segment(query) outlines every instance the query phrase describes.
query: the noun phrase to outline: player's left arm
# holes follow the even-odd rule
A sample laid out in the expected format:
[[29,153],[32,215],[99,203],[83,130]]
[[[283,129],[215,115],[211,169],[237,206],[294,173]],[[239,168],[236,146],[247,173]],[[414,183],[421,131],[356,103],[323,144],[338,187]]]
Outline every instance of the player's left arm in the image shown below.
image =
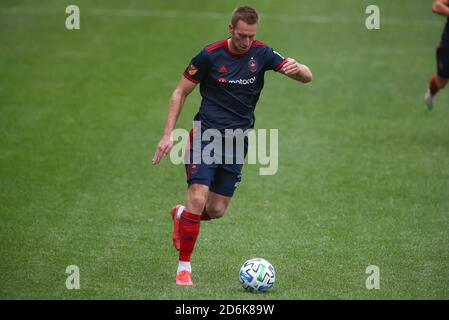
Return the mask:
[[313,77],[312,74],[311,70],[305,65],[298,62],[295,59],[291,58],[285,58],[286,62],[283,65],[279,72],[295,80],[305,83],[311,82]]

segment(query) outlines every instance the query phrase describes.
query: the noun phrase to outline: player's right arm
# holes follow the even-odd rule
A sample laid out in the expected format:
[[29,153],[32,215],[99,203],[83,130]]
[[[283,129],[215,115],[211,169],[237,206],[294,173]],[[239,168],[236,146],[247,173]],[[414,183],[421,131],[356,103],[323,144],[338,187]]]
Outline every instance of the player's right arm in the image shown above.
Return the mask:
[[183,106],[186,98],[193,90],[197,84],[201,82],[201,80],[208,71],[209,63],[209,57],[207,52],[203,48],[191,61],[189,65],[185,70],[182,78],[172,95],[170,100],[168,114],[164,131],[164,134],[158,145],[152,161],[154,164],[158,164],[163,157],[167,155],[173,146],[173,142],[171,138],[172,132],[175,128],[176,123]]
[[432,11],[437,14],[449,17],[449,0],[435,0],[432,6]]
[[186,98],[194,89],[197,84],[186,78],[182,77],[177,87],[172,94],[169,104],[168,113],[163,136],[157,146],[152,162],[154,164],[158,164],[163,157],[167,155],[173,146],[173,142],[171,138],[171,134],[175,127]]

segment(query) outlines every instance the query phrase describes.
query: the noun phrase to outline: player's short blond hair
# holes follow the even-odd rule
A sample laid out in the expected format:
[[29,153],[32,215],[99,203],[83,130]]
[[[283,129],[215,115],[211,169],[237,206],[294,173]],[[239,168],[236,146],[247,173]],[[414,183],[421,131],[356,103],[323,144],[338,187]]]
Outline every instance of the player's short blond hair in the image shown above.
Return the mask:
[[231,20],[231,24],[234,28],[237,25],[238,21],[242,20],[244,22],[251,25],[254,24],[258,23],[259,19],[259,18],[258,14],[256,10],[248,6],[240,6],[242,7],[238,7],[233,11]]

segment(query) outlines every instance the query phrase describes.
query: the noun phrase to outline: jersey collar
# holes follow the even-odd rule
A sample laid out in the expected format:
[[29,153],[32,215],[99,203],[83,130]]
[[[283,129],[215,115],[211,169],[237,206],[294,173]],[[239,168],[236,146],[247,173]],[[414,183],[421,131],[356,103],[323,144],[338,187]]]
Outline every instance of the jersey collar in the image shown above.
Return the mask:
[[250,49],[251,51],[251,47],[248,51],[248,52],[241,54],[239,54],[231,52],[230,48],[229,47],[228,40],[231,38],[229,37],[224,40],[224,46],[228,54],[234,57],[242,57],[246,56],[249,52]]

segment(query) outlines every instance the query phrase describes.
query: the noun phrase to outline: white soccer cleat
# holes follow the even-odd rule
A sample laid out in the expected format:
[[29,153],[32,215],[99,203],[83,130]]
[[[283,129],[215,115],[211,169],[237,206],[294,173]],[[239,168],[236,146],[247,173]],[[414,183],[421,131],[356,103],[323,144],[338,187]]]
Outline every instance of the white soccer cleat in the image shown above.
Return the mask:
[[427,89],[427,90],[424,97],[424,101],[429,110],[431,110],[433,108],[433,104],[434,96],[431,95],[430,89]]

